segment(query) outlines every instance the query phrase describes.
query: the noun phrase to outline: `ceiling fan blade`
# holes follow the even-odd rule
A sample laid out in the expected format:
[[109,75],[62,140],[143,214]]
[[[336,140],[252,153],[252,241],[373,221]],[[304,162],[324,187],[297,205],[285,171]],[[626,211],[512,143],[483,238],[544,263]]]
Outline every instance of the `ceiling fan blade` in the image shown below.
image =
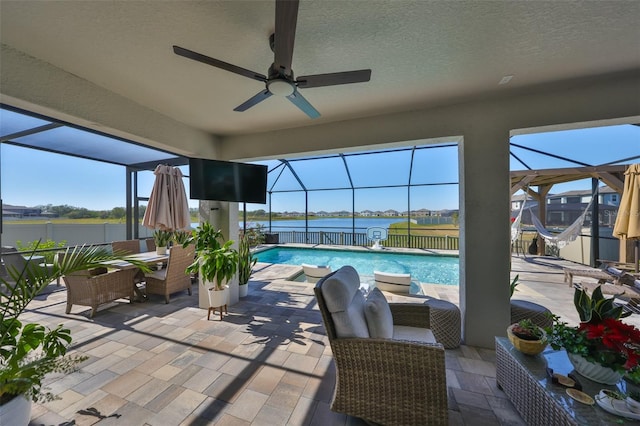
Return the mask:
[[275,69],[285,76],[291,76],[292,72],[291,67],[297,21],[299,0],[276,0],[275,32],[274,51],[274,63]]
[[238,111],[240,112],[245,111],[250,108],[262,101],[268,98],[272,95],[267,89],[265,89],[235,108],[234,107],[234,111]]
[[312,119],[320,117],[320,114],[297,90],[286,98],[290,99],[289,100]]
[[262,74],[218,60],[196,52],[174,45],[173,47],[174,53],[180,56],[219,68],[228,71],[259,81],[266,82],[267,78]]
[[308,88],[338,85],[365,82],[370,80],[371,73],[370,69],[322,74],[311,75],[307,76],[302,76],[297,79],[297,84],[298,88]]

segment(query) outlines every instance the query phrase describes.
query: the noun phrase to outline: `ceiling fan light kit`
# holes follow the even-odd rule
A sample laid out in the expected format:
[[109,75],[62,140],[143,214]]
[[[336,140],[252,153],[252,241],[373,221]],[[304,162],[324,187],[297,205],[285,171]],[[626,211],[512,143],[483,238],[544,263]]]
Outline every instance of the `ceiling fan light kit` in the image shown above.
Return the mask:
[[317,118],[321,114],[296,90],[309,88],[366,82],[370,80],[371,69],[302,76],[295,80],[291,68],[296,29],[299,0],[276,0],[275,25],[275,32],[270,36],[269,43],[274,54],[274,63],[269,67],[268,77],[256,72],[174,45],[173,49],[175,54],[259,81],[263,82],[266,88],[234,109],[234,111],[245,111],[273,95],[287,98],[297,107],[311,118]]

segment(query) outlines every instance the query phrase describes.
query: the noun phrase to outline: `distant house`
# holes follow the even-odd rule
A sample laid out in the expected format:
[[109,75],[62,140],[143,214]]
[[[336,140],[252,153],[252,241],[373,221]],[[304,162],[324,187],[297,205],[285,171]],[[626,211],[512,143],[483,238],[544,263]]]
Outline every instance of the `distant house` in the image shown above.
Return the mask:
[[[591,190],[574,190],[561,193],[548,195],[546,201],[546,218],[545,225],[554,226],[568,226],[575,222],[582,214],[591,200],[593,195]],[[602,226],[613,227],[620,200],[620,195],[608,186],[599,189],[598,193],[599,213],[599,224]],[[528,224],[532,223],[531,217],[529,209],[532,209],[534,213],[538,214],[538,202],[529,196],[527,196],[522,218],[522,223]],[[515,218],[519,213],[522,203],[525,199],[525,195],[512,196],[511,205],[511,217]],[[588,211],[584,225],[588,227],[591,223],[591,213]]]
[[384,216],[389,217],[394,217],[399,216],[399,214],[397,210],[389,209],[382,212],[383,217]]
[[38,208],[34,208],[23,206],[16,206],[5,204],[3,204],[2,209],[2,216],[5,217],[19,218],[30,217],[39,217],[42,213],[42,209]]

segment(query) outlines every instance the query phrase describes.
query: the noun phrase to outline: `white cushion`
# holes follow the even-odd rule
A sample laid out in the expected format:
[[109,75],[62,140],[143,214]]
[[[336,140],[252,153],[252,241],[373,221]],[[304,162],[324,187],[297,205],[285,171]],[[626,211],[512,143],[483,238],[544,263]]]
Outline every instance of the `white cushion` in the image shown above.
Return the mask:
[[361,292],[357,291],[347,309],[347,310],[332,313],[332,317],[336,331],[337,337],[344,338],[354,337],[365,338],[370,337],[364,312],[365,299]]
[[401,326],[397,325],[393,327],[393,340],[405,340],[426,343],[437,343],[432,331],[429,329],[417,327],[407,326]]
[[322,280],[321,291],[328,310],[332,316],[338,337],[369,337],[364,311],[365,298],[359,290],[360,284],[359,276],[356,270],[350,266],[344,266],[335,272],[327,276]]
[[378,288],[374,288],[369,294],[365,303],[365,315],[370,337],[375,338],[384,338],[389,339],[393,338],[394,331],[393,326],[393,317],[388,303],[383,293]]
[[390,284],[405,285],[409,286],[411,282],[411,275],[406,273],[390,273],[386,272],[374,271],[374,280],[377,282],[387,283]]

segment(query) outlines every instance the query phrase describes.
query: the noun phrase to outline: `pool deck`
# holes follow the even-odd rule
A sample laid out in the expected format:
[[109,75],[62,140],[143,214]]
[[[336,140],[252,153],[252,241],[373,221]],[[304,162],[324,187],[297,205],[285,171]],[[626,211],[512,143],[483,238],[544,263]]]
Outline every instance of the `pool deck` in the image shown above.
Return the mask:
[[[258,264],[249,284],[249,295],[230,307],[226,318],[207,321],[207,311],[197,308],[198,286],[193,286],[194,296],[183,292],[172,295],[171,303],[165,304],[162,297],[152,295],[146,303],[132,303],[122,300],[100,307],[94,319],[87,317],[91,309],[75,306],[69,314],[65,314],[66,289],[52,284],[50,290],[32,302],[21,319],[53,326],[63,323],[72,330],[74,352],[90,356],[77,373],[49,378],[48,384],[62,399],[33,406],[31,425],[93,424],[160,425],[339,425],[359,426],[366,424],[361,420],[331,412],[329,408],[335,377],[334,364],[313,294],[313,284],[288,281],[297,266]],[[495,381],[495,351],[491,348],[463,347],[445,351],[450,425],[525,425]],[[513,275],[520,274],[520,283],[514,297],[542,304],[569,322],[578,322],[572,300],[574,291],[564,282],[563,266],[577,266],[570,262],[544,257],[514,257],[512,261]],[[435,296],[458,303],[458,288],[454,286],[428,286]],[[639,326],[640,315],[633,315],[624,321]],[[404,297],[389,295],[391,299]]]

